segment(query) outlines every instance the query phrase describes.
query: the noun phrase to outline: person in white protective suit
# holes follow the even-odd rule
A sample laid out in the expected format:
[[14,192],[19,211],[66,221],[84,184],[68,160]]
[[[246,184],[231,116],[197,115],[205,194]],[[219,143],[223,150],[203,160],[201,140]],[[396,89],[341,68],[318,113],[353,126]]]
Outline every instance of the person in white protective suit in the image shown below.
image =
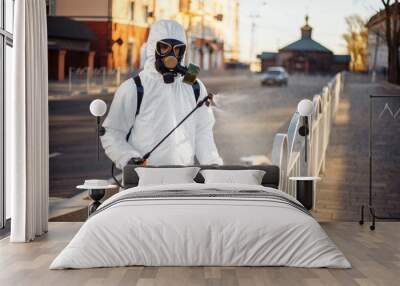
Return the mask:
[[[106,133],[101,137],[102,144],[108,157],[121,169],[129,162],[135,162],[136,158],[141,158],[149,151],[197,105],[196,101],[203,99],[208,95],[206,89],[201,81],[197,80],[196,84],[198,88],[197,97],[195,87],[182,81],[182,76],[173,69],[165,67],[171,66],[171,62],[179,63],[183,61],[186,47],[186,39],[183,27],[175,21],[169,20],[160,20],[152,25],[147,44],[145,65],[143,70],[138,75],[123,82],[116,92],[109,112],[103,124]],[[204,104],[190,117],[155,150],[147,160],[147,165],[193,165],[196,157],[199,163],[203,165],[224,163],[218,153],[213,136],[214,117],[211,109]]]

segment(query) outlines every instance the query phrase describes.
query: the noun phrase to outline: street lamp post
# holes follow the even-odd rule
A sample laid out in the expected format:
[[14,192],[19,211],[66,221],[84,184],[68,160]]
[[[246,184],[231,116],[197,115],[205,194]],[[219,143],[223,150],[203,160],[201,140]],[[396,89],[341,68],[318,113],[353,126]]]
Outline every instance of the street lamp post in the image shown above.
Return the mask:
[[252,14],[249,16],[252,20],[251,29],[251,36],[249,52],[250,53],[249,55],[250,63],[251,63],[253,58],[255,45],[255,41],[256,23],[256,19],[260,18],[260,15],[258,14]]
[[[251,19],[251,37],[249,50],[250,56],[249,60],[251,65],[253,59],[255,48],[256,43],[255,45],[256,38],[255,40],[256,28],[256,20],[262,17],[260,15],[258,12],[250,14],[249,16]],[[261,4],[261,8],[265,7],[267,4],[264,0]]]

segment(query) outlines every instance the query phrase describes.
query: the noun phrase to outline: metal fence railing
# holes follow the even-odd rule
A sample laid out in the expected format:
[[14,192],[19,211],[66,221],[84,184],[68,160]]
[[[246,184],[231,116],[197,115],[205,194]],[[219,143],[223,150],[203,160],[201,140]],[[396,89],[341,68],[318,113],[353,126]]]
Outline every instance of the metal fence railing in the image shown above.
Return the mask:
[[276,134],[274,140],[272,154],[272,160],[274,164],[280,167],[280,182],[279,189],[295,197],[296,197],[296,182],[289,180],[290,177],[305,176],[318,176],[325,170],[326,152],[329,142],[330,134],[333,120],[338,109],[339,101],[343,91],[344,77],[344,73],[338,73],[322,90],[321,94],[313,96],[313,112],[310,118],[310,139],[307,144],[310,151],[307,157],[307,164],[305,161],[305,139],[299,134],[300,122],[300,116],[298,112],[294,113],[291,120],[286,134],[280,133]]
[[83,68],[74,68],[70,67],[68,75],[68,90],[70,94],[77,93],[85,93],[89,94],[92,90],[105,91],[111,87],[116,87],[120,85],[121,81],[121,71],[119,68],[110,70],[105,67],[97,68],[92,69],[87,67]]

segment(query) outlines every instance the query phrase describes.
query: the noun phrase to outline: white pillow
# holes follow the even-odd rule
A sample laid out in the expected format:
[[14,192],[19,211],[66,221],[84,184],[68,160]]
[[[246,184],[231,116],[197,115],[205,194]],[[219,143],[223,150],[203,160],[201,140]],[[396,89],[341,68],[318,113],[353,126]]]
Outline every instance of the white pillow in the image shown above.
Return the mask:
[[257,185],[261,185],[264,176],[266,172],[261,170],[213,170],[203,170],[200,172],[204,178],[206,184],[211,183],[231,183],[240,184]]
[[154,185],[177,184],[194,183],[194,179],[201,168],[195,167],[168,168],[152,168],[137,167],[135,170],[139,177],[138,186]]

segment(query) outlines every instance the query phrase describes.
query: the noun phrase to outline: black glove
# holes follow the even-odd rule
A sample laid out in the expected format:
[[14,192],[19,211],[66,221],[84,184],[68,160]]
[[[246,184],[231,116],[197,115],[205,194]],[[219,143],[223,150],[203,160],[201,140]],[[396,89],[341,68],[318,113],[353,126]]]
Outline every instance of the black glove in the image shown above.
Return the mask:
[[142,165],[146,162],[145,161],[144,159],[139,157],[134,157],[136,158],[131,158],[128,162],[129,165]]

